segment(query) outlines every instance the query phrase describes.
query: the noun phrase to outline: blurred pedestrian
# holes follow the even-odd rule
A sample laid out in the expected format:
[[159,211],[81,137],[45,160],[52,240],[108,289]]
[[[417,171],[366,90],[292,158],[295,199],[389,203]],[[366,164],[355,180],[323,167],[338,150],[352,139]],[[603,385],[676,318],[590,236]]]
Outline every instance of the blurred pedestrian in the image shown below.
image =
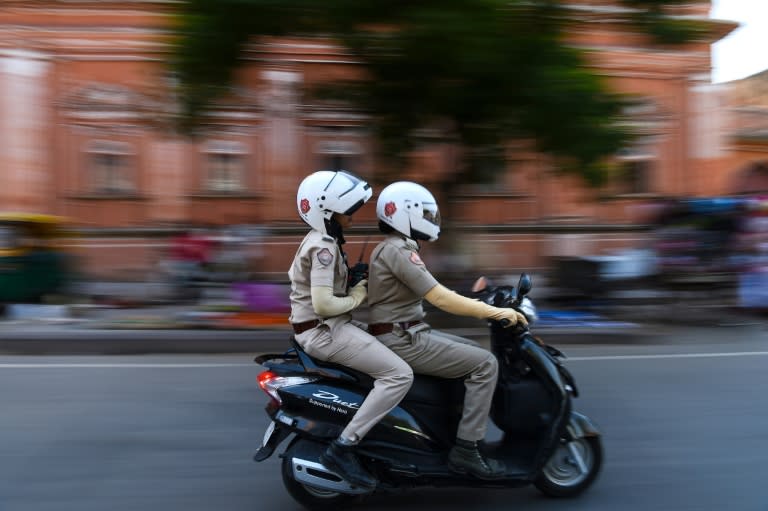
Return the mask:
[[199,299],[200,291],[199,287],[209,269],[212,256],[213,242],[200,230],[185,229],[171,240],[170,258],[171,262],[171,277],[177,299],[194,300]]

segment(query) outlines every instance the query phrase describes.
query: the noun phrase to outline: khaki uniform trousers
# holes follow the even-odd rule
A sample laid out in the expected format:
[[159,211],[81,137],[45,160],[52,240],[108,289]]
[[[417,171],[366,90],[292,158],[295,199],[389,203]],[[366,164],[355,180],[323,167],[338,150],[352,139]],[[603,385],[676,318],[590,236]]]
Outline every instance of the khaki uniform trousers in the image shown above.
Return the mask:
[[498,376],[498,364],[494,355],[470,340],[433,329],[423,322],[404,331],[396,324],[393,332],[378,336],[380,341],[409,364],[415,373],[447,378],[464,378],[465,390],[462,417],[458,427],[457,437],[469,441],[476,441],[484,439],[487,429],[487,421]]
[[413,372],[410,366],[365,330],[365,325],[356,321],[336,322],[332,320],[295,336],[296,340],[309,355],[318,359],[346,366],[367,374],[375,379],[374,386],[340,435],[352,440],[360,440],[391,410],[396,407],[409,390],[413,381]]

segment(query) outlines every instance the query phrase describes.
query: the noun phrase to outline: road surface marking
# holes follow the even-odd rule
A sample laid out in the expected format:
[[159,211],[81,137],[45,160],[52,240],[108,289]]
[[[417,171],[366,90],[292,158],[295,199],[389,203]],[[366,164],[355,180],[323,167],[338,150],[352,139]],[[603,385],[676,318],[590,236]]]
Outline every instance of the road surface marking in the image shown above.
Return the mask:
[[653,359],[668,359],[691,358],[710,358],[733,357],[756,356],[764,356],[768,355],[768,351],[761,351],[757,352],[731,352],[709,353],[683,353],[675,354],[623,355],[590,356],[576,357],[568,357],[565,361],[589,361],[612,360],[630,360]]
[[[61,368],[65,369],[76,368],[161,368],[165,369],[174,368],[214,368],[259,367],[257,363],[33,363],[0,363],[0,369],[30,369]],[[750,356],[768,356],[768,351],[754,351],[752,352],[729,352],[653,354],[582,356],[569,357],[564,361],[590,361],[664,359],[709,358],[743,357]]]
[[257,363],[177,363],[173,364],[169,363],[47,363],[37,363],[33,364],[23,363],[4,363],[0,365],[0,369],[21,368],[29,369],[48,368],[153,368],[214,368],[237,367],[258,367]]

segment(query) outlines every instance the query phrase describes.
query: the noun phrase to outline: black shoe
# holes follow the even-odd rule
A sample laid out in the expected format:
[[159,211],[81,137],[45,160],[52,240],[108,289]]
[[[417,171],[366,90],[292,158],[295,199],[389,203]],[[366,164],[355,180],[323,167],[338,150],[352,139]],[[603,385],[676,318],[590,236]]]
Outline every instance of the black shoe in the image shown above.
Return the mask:
[[327,449],[320,457],[320,462],[327,468],[333,471],[352,484],[367,489],[372,489],[376,487],[378,482],[375,478],[362,467],[354,451],[355,447],[351,445],[344,445],[339,443],[338,440],[334,440]]
[[504,465],[501,461],[487,458],[479,451],[477,442],[473,442],[457,439],[456,444],[450,451],[448,457],[448,463],[450,468],[456,472],[461,473],[468,473],[480,479],[496,479],[503,478],[505,473],[505,469]]

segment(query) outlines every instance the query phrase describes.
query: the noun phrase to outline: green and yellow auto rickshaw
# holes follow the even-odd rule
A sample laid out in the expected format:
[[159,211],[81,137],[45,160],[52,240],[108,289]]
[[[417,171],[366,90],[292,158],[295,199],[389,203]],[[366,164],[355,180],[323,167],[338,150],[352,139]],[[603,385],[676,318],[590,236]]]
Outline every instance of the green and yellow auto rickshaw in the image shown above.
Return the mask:
[[67,234],[66,220],[58,216],[17,212],[0,212],[0,303],[10,303],[41,302],[46,295],[61,293],[72,280],[72,257],[64,249],[61,242]]

